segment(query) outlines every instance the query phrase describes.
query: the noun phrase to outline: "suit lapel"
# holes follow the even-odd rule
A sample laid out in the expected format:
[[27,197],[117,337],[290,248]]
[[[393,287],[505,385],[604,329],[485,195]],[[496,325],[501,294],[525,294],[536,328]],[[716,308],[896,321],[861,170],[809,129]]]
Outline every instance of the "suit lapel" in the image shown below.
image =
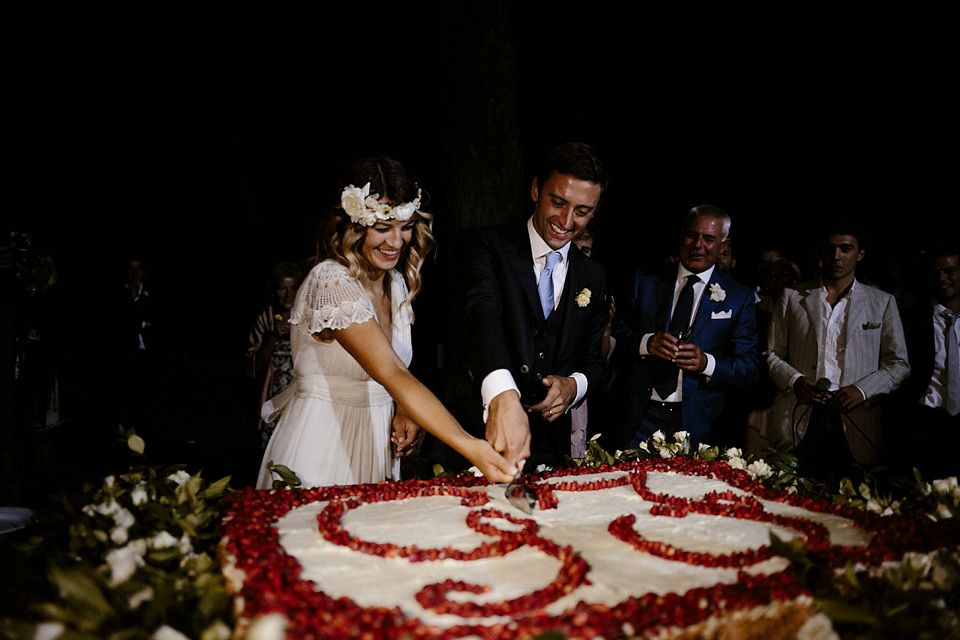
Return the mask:
[[871,316],[872,299],[865,287],[862,283],[856,282],[848,300],[847,319],[845,330],[848,344],[850,336],[854,334],[857,328],[866,322]]
[[529,304],[532,315],[538,325],[543,323],[544,319],[535,277],[533,269],[533,258],[525,225],[519,225],[510,236],[510,253],[506,258],[514,273],[515,277]]
[[700,335],[707,327],[712,314],[721,303],[714,302],[710,298],[710,286],[719,282],[719,278],[720,272],[715,268],[700,299],[700,304],[695,314],[691,333],[690,342],[700,344],[697,339]]
[[819,287],[819,282],[808,283],[799,288],[800,298],[800,306],[805,310],[808,324],[813,327],[816,338],[815,353],[819,353],[819,347],[823,342],[824,336],[822,336],[820,298],[815,294]]
[[679,266],[666,270],[662,277],[657,280],[655,325],[657,331],[668,331],[670,319],[672,308],[673,298],[677,275]]
[[873,298],[862,283],[856,282],[849,296],[847,312],[847,318],[844,329],[846,347],[844,352],[843,373],[860,371],[859,362],[854,362],[864,352],[858,340],[862,340],[863,334],[859,331],[859,327],[867,322],[872,315]]

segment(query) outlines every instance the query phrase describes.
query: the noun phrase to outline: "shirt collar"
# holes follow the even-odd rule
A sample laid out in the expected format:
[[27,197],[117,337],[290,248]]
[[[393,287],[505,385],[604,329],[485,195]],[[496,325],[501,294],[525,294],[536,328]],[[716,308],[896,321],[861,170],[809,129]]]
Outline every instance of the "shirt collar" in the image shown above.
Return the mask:
[[694,273],[685,267],[681,261],[677,264],[679,266],[677,278],[678,282],[684,281],[689,275],[695,275],[705,284],[709,282],[712,277],[713,272],[715,268],[715,265],[699,273]]
[[571,243],[569,242],[559,249],[556,250],[550,247],[542,238],[533,226],[533,215],[527,220],[527,227],[532,256],[534,260],[543,259],[549,253],[555,251],[559,251],[564,262],[566,262]]
[[[845,298],[849,298],[857,286],[858,283],[856,279],[854,279],[845,295],[841,300]],[[826,298],[827,294],[827,290],[821,278],[819,281],[819,288],[818,290],[822,298]]]
[[955,313],[943,305],[935,301],[932,301],[933,307],[933,314],[939,316],[945,314],[953,316],[958,316]]

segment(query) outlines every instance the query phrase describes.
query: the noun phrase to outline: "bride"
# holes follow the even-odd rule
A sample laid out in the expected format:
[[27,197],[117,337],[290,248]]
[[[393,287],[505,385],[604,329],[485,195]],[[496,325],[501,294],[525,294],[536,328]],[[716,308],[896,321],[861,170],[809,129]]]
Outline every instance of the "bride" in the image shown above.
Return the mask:
[[268,464],[284,465],[296,473],[305,487],[378,482],[399,478],[399,459],[413,442],[420,426],[440,438],[476,465],[493,482],[511,481],[516,470],[485,441],[468,435],[432,393],[407,370],[412,354],[410,326],[414,320],[410,304],[421,288],[420,266],[433,246],[432,215],[419,210],[422,192],[404,167],[388,156],[357,161],[349,167],[339,204],[319,239],[318,262],[300,287],[289,319],[295,376],[288,389],[263,405],[264,420],[280,419],[264,453],[256,488],[270,489],[273,480]]

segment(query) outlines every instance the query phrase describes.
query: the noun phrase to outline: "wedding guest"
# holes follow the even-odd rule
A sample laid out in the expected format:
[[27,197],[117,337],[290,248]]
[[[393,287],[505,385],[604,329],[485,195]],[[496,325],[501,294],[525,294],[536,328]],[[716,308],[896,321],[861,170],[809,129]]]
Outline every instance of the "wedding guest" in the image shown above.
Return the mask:
[[604,301],[604,274],[601,266],[570,246],[595,214],[607,181],[605,167],[594,149],[583,143],[565,143],[550,151],[531,185],[532,214],[527,220],[492,228],[467,230],[461,237],[462,256],[456,294],[455,357],[448,381],[448,400],[472,433],[483,434],[514,465],[529,457],[529,464],[558,464],[570,453],[571,433],[570,411],[599,380],[603,367],[601,341],[608,306]]
[[321,234],[317,263],[299,289],[289,319],[295,378],[285,391],[267,403],[262,414],[268,420],[280,417],[263,457],[257,487],[261,489],[272,487],[270,464],[284,465],[297,474],[305,486],[378,482],[399,478],[399,456],[408,450],[421,426],[465,456],[492,481],[508,482],[518,471],[483,440],[468,435],[432,393],[410,373],[412,301],[421,288],[420,270],[425,257],[433,245],[432,216],[421,210],[422,191],[404,166],[387,156],[356,161],[347,169],[339,201]]
[[777,388],[769,376],[766,350],[769,325],[773,314],[786,288],[795,286],[800,281],[800,271],[796,263],[785,257],[778,257],[770,261],[760,263],[760,283],[757,289],[758,301],[756,306],[757,318],[758,345],[764,349],[760,362],[760,373],[757,384],[749,391],[747,401],[748,414],[744,446],[748,453],[774,444],[768,437],[770,418],[773,402],[777,394]]
[[722,412],[728,389],[749,386],[757,379],[758,363],[754,293],[715,267],[729,236],[731,221],[729,215],[715,206],[699,205],[687,213],[680,228],[679,262],[656,273],[647,273],[638,269],[626,291],[618,296],[622,311],[622,324],[616,332],[624,368],[629,372],[624,393],[628,403],[623,417],[627,446],[635,446],[660,431],[669,436],[678,431],[688,431],[693,444],[710,441],[711,430]]
[[768,338],[768,370],[779,391],[773,406],[768,438],[795,447],[802,472],[821,477],[839,477],[853,461],[869,465],[881,460],[881,400],[901,384],[910,372],[904,335],[895,299],[891,295],[857,281],[856,272],[865,255],[862,234],[853,223],[836,220],[819,235],[820,274],[817,279],[786,289],[772,317]]
[[936,248],[925,255],[928,299],[905,310],[902,314],[903,324],[910,361],[910,375],[891,400],[896,408],[886,430],[887,435],[895,439],[889,446],[891,462],[903,466],[919,468],[925,476],[936,478],[956,475],[959,465],[956,458],[960,445],[960,350],[958,344],[960,329],[960,256],[955,246]]
[[136,427],[142,431],[154,421],[158,363],[160,351],[156,342],[157,321],[156,316],[157,309],[153,291],[148,282],[147,259],[134,251],[122,265],[122,283],[116,295],[111,324],[112,355],[116,358],[114,366],[118,374],[116,388],[117,392],[116,409],[119,413],[118,420],[127,427]]
[[[595,399],[591,406],[588,397],[571,409],[571,458],[575,460],[582,459],[586,452],[589,435],[600,433],[603,411],[606,404],[603,394],[607,390],[602,383],[590,393]],[[612,295],[606,297],[608,304],[607,320],[601,339],[601,351],[605,366],[609,362],[616,345],[616,340],[612,335],[612,323],[616,312],[615,301]],[[595,219],[591,219],[578,237],[573,240],[573,245],[588,257],[594,257],[600,234]]]
[[[289,318],[302,277],[302,270],[296,262],[281,262],[272,269],[274,299],[258,316],[249,336],[249,344],[247,352],[248,375],[257,380],[259,391],[258,409],[270,398],[282,392],[293,378],[294,374],[290,336]],[[265,448],[275,428],[275,423],[265,421],[261,418],[257,426],[257,439],[260,443],[261,449]]]
[[728,275],[732,275],[733,270],[736,268],[736,260],[733,254],[733,244],[732,239],[728,239],[728,242],[722,246],[716,263],[716,267],[719,271]]

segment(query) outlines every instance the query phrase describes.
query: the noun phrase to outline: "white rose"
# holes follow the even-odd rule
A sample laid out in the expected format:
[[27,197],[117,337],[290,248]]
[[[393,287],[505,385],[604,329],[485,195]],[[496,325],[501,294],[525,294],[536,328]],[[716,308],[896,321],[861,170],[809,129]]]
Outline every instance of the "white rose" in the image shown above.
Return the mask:
[[132,513],[128,510],[124,508],[120,508],[112,515],[116,526],[128,528],[134,524],[135,519]]
[[364,187],[358,188],[351,185],[344,188],[341,197],[341,205],[345,212],[355,221],[355,217],[362,215],[365,211],[365,201],[369,194],[370,184],[369,181]]
[[110,539],[114,544],[121,545],[127,542],[128,538],[128,527],[118,526],[111,529],[110,534]]
[[212,640],[229,640],[232,635],[231,629],[221,620],[217,620],[203,631],[203,637]]
[[950,477],[952,478],[937,479],[932,482],[933,489],[935,492],[947,495],[951,494],[957,487],[957,477]]
[[184,533],[178,543],[178,547],[181,554],[185,556],[192,555],[193,551],[192,543],[188,534]]
[[673,453],[668,449],[664,448],[659,451],[661,458],[671,458],[673,457]]
[[698,447],[698,451],[701,452],[708,450],[710,446],[704,443],[699,443]]
[[[116,502],[114,498],[110,497],[107,501],[99,504],[92,506],[93,511],[102,515],[108,516],[112,516],[121,509],[120,505]],[[85,512],[89,514],[89,513],[85,508]]]
[[189,640],[189,638],[175,629],[167,625],[163,625],[157,629],[151,637],[151,640]]
[[830,620],[824,613],[818,613],[806,621],[797,632],[797,640],[840,640],[833,628]]
[[153,590],[150,586],[145,588],[131,596],[128,601],[129,609],[134,610],[138,608],[142,603],[150,601],[153,596]]
[[151,546],[155,549],[160,549],[178,545],[178,540],[167,531],[162,531],[151,539]]
[[745,465],[744,460],[740,458],[733,458],[728,461],[729,466],[736,469],[745,470]]
[[143,555],[146,549],[146,542],[142,539],[131,542],[125,546],[108,552],[106,559],[111,571],[110,586],[114,587],[125,582],[133,575],[138,567],[144,565]]
[[662,431],[658,430],[653,434],[652,438],[654,442],[665,442],[665,437]]
[[730,458],[738,458],[742,457],[741,449],[732,447],[726,450],[726,455]]
[[141,486],[137,486],[132,490],[131,494],[131,498],[132,502],[135,506],[139,506],[146,503],[149,497],[145,487]]
[[64,624],[57,622],[45,622],[39,624],[34,627],[34,631],[33,640],[54,640],[62,635],[65,629]]
[[771,468],[764,460],[755,460],[745,469],[756,477],[765,478],[771,476],[773,472]]
[[710,286],[710,300],[716,302],[721,302],[726,299],[726,294],[722,287],[721,287],[719,283],[715,283]]
[[416,205],[412,202],[400,206],[394,207],[393,212],[396,219],[402,221],[408,221],[416,210]]
[[168,479],[175,483],[178,486],[182,485],[190,479],[190,474],[185,471],[181,469],[172,474],[168,475]]
[[270,613],[256,618],[252,623],[247,631],[246,636],[249,640],[282,640],[285,636],[285,630],[287,625],[287,621],[284,615],[279,613]]
[[689,431],[679,431],[674,434],[674,440],[678,443],[683,443],[687,439],[689,435]]

